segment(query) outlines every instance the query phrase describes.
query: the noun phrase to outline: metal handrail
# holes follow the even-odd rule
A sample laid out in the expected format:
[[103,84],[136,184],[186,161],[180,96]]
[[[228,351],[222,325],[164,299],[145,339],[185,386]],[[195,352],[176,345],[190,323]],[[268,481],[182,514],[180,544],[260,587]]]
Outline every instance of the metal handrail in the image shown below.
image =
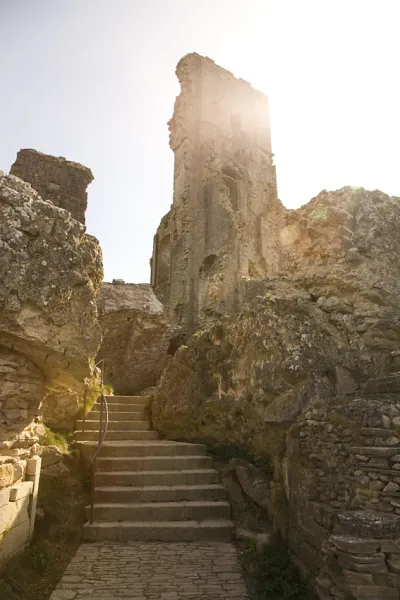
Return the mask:
[[[102,364],[101,371],[101,396],[100,415],[99,438],[96,450],[91,460],[92,469],[91,486],[91,493],[90,502],[91,506],[90,513],[90,522],[92,525],[94,518],[94,495],[95,487],[96,465],[96,460],[102,446],[107,433],[109,420],[108,406],[104,391],[103,369],[104,367],[104,359],[100,360],[95,366]],[[105,413],[105,424],[103,430],[103,409]]]

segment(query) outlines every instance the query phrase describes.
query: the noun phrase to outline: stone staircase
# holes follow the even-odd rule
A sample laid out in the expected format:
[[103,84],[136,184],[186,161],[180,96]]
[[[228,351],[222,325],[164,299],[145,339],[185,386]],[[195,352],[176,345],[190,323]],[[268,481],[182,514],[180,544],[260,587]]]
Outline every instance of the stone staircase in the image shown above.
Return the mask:
[[[150,396],[107,396],[109,415],[108,433],[98,456],[95,483],[94,508],[94,521],[90,524],[90,505],[86,510],[87,522],[83,529],[84,539],[95,541],[107,540],[176,541],[227,541],[232,538],[233,524],[230,519],[230,507],[226,499],[226,489],[219,484],[218,474],[212,467],[211,458],[205,456],[205,445],[159,440],[157,432],[151,429],[150,416]],[[78,421],[77,441],[86,457],[92,456],[97,447],[99,432],[100,406],[97,402],[86,418],[84,433],[82,421]]]

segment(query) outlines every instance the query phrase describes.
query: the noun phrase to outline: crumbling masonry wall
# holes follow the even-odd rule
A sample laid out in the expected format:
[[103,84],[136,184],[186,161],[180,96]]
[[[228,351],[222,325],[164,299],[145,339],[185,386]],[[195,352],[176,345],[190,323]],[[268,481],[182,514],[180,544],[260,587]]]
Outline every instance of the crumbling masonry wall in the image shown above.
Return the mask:
[[278,258],[276,252],[277,228],[283,209],[277,198],[275,169],[273,165],[269,126],[268,99],[242,79],[238,79],[209,59],[194,53],[186,56],[178,63],[176,72],[181,85],[181,92],[176,100],[174,114],[170,122],[170,145],[175,155],[173,204],[170,211],[162,220],[155,237],[152,261],[152,284],[158,297],[166,306],[171,322],[192,331],[197,323],[236,311],[241,302],[241,279],[248,277],[262,277],[276,266]]
[[18,152],[17,159],[11,168],[10,173],[29,183],[36,190],[43,200],[50,201],[55,205],[70,212],[73,218],[85,225],[85,214],[87,207],[87,195],[86,188],[93,179],[93,175],[90,169],[80,164],[58,157],[47,155],[32,149],[23,149]]

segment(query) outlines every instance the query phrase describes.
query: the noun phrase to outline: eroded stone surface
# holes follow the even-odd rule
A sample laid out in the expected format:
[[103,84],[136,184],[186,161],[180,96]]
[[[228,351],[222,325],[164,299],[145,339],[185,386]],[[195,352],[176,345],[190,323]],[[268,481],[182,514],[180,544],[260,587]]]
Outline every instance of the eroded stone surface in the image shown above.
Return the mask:
[[[84,226],[71,217],[70,213],[42,199],[29,184],[13,176],[0,172],[0,275],[2,282],[0,293],[0,345],[3,364],[0,375],[5,382],[7,400],[2,409],[8,422],[18,421],[19,432],[23,421],[29,423],[38,407],[43,384],[41,377],[46,379],[44,394],[49,400],[42,406],[49,423],[60,424],[68,411],[70,416],[76,414],[78,398],[82,399],[85,379],[93,374],[93,360],[101,340],[101,332],[97,319],[96,298],[102,278],[102,256],[97,240],[85,234]],[[67,411],[57,411],[57,404],[52,398],[55,392],[62,397],[61,389],[74,396],[74,401]],[[5,363],[23,361],[18,368]],[[10,386],[16,386],[17,392],[13,393]]]
[[115,393],[128,395],[155,385],[160,377],[166,362],[171,333],[165,316],[163,307],[148,284],[127,284],[117,279],[114,283],[103,283],[98,301],[99,320],[103,333],[103,342],[98,355],[98,360],[104,359],[105,382],[113,385]]
[[239,282],[241,277],[265,275],[276,263],[277,222],[282,218],[283,208],[277,197],[275,170],[273,165],[270,137],[268,99],[244,80],[238,79],[209,59],[194,53],[181,58],[176,71],[181,87],[170,123],[170,145],[175,154],[174,195],[171,210],[162,220],[155,237],[152,264],[152,283],[159,298],[166,306],[170,320],[190,331],[199,323],[236,311],[240,300]]
[[56,589],[48,600],[85,600],[89,597],[98,600],[179,600],[183,599],[204,600],[247,600],[248,596],[234,546],[227,543],[131,543],[108,543],[85,544],[80,547]]
[[87,206],[87,195],[86,188],[93,179],[93,175],[90,169],[80,164],[58,157],[47,155],[32,149],[23,149],[18,152],[17,159],[11,168],[11,174],[31,184],[34,189],[38,192],[42,199],[46,200],[70,212],[73,218],[85,225],[85,214]]

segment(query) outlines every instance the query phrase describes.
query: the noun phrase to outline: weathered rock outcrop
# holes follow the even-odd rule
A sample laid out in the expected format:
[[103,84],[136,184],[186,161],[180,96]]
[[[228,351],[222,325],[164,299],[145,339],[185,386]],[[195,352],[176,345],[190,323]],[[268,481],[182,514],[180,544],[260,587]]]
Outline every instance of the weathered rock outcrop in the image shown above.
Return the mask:
[[41,459],[37,454],[44,454],[44,466],[55,460],[49,449],[44,451],[42,445],[47,436],[43,422],[58,427],[72,427],[86,389],[91,389],[95,375],[94,359],[101,341],[101,331],[97,318],[96,300],[103,274],[101,250],[96,239],[86,234],[84,225],[76,220],[66,208],[77,208],[70,183],[76,182],[79,189],[84,191],[88,181],[78,183],[74,164],[30,151],[22,151],[17,162],[22,176],[33,181],[37,189],[54,191],[56,181],[60,193],[51,201],[42,199],[29,183],[0,171],[0,483],[0,568],[31,539],[34,526]]
[[[70,213],[41,198],[30,185],[15,177],[0,173],[0,277],[2,284],[0,290],[0,341],[2,368],[0,373],[2,394],[2,441],[13,439],[16,444],[22,430],[37,413],[44,394],[42,413],[51,424],[58,425],[75,414],[82,398],[86,379],[93,376],[93,361],[101,340],[101,330],[97,320],[96,298],[102,279],[102,256],[97,240],[85,234],[84,226],[71,217]],[[58,397],[60,390],[69,397],[68,408],[59,411]]]
[[[399,555],[393,539],[399,536],[400,480],[397,462],[400,458],[400,321],[400,199],[361,189],[345,188],[336,192],[324,192],[297,211],[285,211],[283,226],[277,223],[278,254],[277,268],[261,280],[241,278],[241,295],[245,300],[237,314],[221,318],[220,322],[197,331],[168,364],[153,405],[153,423],[163,435],[174,438],[234,443],[249,449],[255,456],[269,454],[275,469],[267,506],[275,525],[285,535],[299,565],[317,579],[320,599],[398,598],[400,587],[396,572]],[[368,524],[362,518],[367,514],[382,526],[368,534]]]
[[150,285],[146,284],[126,284],[120,280],[115,279],[113,283],[103,283],[98,301],[99,320],[103,333],[103,342],[98,355],[98,360],[104,359],[105,382],[112,385],[116,393],[129,395],[155,385],[158,381],[165,365],[170,339],[170,329],[167,323],[162,305],[156,297]]

